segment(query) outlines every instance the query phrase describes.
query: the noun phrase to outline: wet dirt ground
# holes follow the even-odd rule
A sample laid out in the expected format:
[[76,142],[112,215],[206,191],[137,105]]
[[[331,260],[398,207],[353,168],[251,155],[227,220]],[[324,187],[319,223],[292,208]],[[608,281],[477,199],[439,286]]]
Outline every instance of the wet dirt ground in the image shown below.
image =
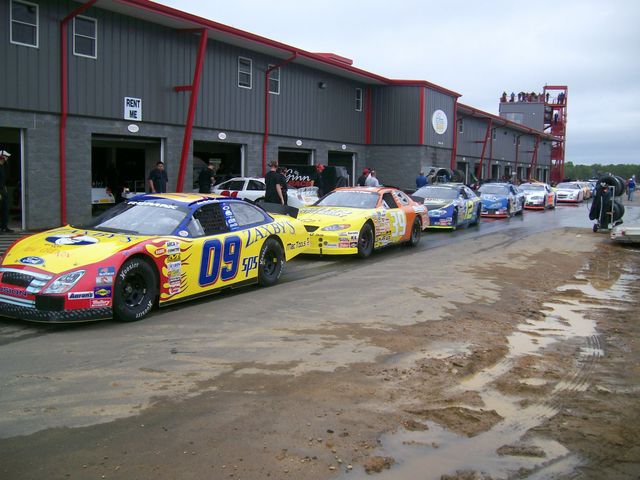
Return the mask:
[[[456,247],[410,252],[380,253],[377,261],[339,274],[247,293],[264,306],[270,295],[285,294],[296,299],[273,310],[281,320],[268,328],[276,331],[277,360],[265,361],[248,354],[245,361],[208,360],[217,374],[192,371],[187,395],[176,395],[171,381],[144,406],[105,423],[88,422],[88,426],[48,428],[0,439],[0,476],[5,479],[332,479],[550,479],[640,479],[640,281],[640,249],[610,244],[606,237],[583,229],[565,228],[523,238],[497,234],[457,243]],[[0,413],[0,419],[9,427],[19,416],[35,421],[46,416],[46,388],[37,414],[17,407],[13,413]],[[217,302],[220,311],[243,297]],[[253,340],[247,351],[265,346]],[[165,365],[154,374],[169,376]],[[315,346],[290,357],[310,342]]]

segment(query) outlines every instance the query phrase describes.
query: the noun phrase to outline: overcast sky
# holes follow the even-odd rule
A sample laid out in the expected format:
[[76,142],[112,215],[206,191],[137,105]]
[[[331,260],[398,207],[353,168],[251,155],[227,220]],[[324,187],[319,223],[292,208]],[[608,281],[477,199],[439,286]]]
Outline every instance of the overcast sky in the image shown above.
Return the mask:
[[581,164],[640,163],[640,0],[575,0],[522,2],[491,0],[484,1],[380,0],[325,0],[320,3],[289,0],[236,0],[232,2],[214,2],[210,0],[160,0],[163,4],[312,52],[331,52],[353,59],[354,66],[389,78],[426,80],[462,94],[461,102],[494,114],[498,114],[498,98],[502,92],[542,91],[544,85],[568,85],[568,111],[566,160]]

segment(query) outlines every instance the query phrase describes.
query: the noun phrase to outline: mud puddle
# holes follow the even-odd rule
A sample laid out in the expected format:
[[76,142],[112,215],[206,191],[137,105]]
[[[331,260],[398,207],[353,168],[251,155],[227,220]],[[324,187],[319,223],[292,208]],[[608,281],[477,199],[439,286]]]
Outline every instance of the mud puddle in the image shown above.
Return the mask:
[[[385,459],[385,469],[375,475],[377,479],[420,479],[467,478],[463,472],[476,472],[494,479],[518,478],[541,479],[572,472],[582,460],[557,441],[537,436],[531,430],[560,412],[562,392],[585,391],[591,384],[591,372],[595,364],[604,354],[595,321],[587,317],[594,309],[619,309],[624,304],[639,277],[629,272],[618,273],[614,279],[591,278],[588,266],[572,283],[558,288],[553,302],[544,303],[541,319],[529,319],[508,336],[508,352],[499,362],[464,379],[451,392],[451,397],[466,399],[481,398],[480,407],[477,400],[433,410],[421,411],[416,421],[424,428],[403,429],[381,436],[379,449],[371,455]],[[528,368],[525,375],[515,367],[524,360],[532,364],[542,357],[546,348],[557,342],[575,346],[573,367],[563,373],[561,378],[545,378],[544,369]],[[466,350],[466,345],[448,345],[438,350],[437,358]],[[361,479],[372,478],[363,468],[357,468],[338,478]],[[516,387],[505,388],[504,384],[522,386],[522,392]],[[405,363],[411,358],[404,358],[398,363]]]

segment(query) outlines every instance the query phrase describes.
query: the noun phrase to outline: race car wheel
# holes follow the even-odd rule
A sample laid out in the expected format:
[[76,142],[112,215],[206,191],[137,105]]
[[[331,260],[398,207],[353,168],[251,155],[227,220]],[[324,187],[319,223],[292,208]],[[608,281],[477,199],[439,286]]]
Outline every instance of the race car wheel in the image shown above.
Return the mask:
[[359,233],[358,242],[358,250],[357,255],[361,258],[366,258],[370,256],[373,250],[375,237],[372,227],[370,223],[365,223],[361,229]]
[[420,220],[416,218],[414,221],[411,231],[410,239],[405,244],[410,247],[415,247],[420,242],[422,231],[422,226]]
[[114,318],[119,321],[128,322],[139,320],[146,316],[154,306],[158,292],[158,283],[155,270],[148,262],[141,258],[131,258],[123,264],[115,280],[113,295],[113,310]]
[[456,210],[455,209],[452,218],[452,231],[454,231],[457,229],[458,221],[458,211]]
[[513,216],[512,210],[512,206],[511,201],[509,201],[507,207],[508,218]]
[[471,224],[472,225],[479,225],[480,221],[482,208],[481,203],[478,207],[475,218]]
[[516,215],[523,215],[524,211],[524,201],[523,201],[520,207],[519,211],[516,212]]
[[258,282],[261,286],[266,287],[274,285],[279,279],[283,269],[284,263],[284,253],[281,244],[274,238],[268,238],[264,243],[261,250],[259,260]]

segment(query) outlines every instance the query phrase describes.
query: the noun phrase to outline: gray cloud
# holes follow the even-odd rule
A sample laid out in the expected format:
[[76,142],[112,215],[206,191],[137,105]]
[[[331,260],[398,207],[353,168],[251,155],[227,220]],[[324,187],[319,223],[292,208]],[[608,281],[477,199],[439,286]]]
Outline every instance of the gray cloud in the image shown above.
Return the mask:
[[486,2],[464,1],[400,0],[394,3],[380,0],[326,0],[320,4],[287,0],[272,2],[240,0],[227,4],[205,0],[161,0],[164,4],[310,51],[333,52],[353,59],[355,66],[392,78],[424,79],[461,93],[463,103],[497,114],[499,95],[504,91],[542,91],[544,84],[569,86],[567,149],[567,160],[576,163],[619,163],[640,163],[640,61],[637,49],[640,44],[640,3],[634,0],[586,1],[571,0],[560,2],[548,0],[527,3],[496,0]]

